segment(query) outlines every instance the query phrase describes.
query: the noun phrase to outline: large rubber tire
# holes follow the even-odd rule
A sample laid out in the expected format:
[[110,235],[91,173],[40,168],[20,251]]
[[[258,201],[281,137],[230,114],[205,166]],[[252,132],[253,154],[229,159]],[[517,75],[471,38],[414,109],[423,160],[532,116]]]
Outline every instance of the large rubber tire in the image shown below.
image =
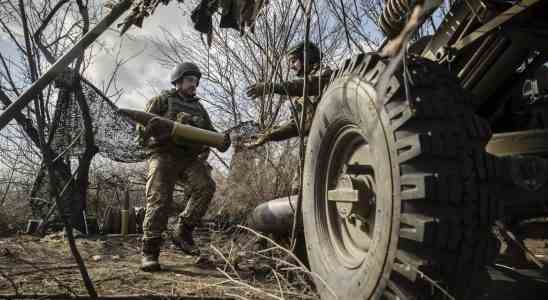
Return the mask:
[[470,299],[477,291],[478,279],[484,274],[484,267],[498,255],[499,244],[490,227],[502,214],[502,206],[489,190],[489,181],[495,171],[494,157],[487,154],[484,148],[491,135],[488,123],[476,116],[467,103],[467,97],[454,76],[435,63],[416,57],[409,57],[410,97],[405,97],[401,70],[388,77],[387,63],[374,54],[361,54],[345,62],[336,72],[319,105],[309,134],[304,172],[303,195],[303,221],[310,267],[316,275],[315,284],[322,299],[424,299],[447,298],[446,292],[456,299]]

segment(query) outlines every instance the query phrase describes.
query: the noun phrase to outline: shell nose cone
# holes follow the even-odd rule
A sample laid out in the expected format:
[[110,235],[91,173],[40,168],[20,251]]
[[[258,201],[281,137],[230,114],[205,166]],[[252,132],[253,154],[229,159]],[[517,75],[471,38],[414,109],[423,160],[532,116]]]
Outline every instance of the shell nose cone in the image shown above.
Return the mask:
[[265,233],[282,234],[286,234],[290,232],[293,221],[294,210],[297,204],[298,195],[292,195],[294,196],[278,198],[258,205],[252,212],[248,218],[248,226],[253,229]]

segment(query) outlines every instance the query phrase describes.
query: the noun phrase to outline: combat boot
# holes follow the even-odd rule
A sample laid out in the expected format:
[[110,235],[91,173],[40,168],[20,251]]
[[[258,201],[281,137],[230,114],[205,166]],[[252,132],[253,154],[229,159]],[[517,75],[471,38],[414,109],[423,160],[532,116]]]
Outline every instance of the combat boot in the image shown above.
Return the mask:
[[198,256],[200,255],[200,250],[195,243],[193,237],[193,226],[188,225],[183,222],[179,222],[172,238],[172,241],[175,246],[184,252],[189,255]]
[[140,270],[147,272],[155,272],[161,270],[161,267],[159,263],[159,255],[162,242],[162,238],[155,238],[151,239],[143,239],[142,246],[142,257]]

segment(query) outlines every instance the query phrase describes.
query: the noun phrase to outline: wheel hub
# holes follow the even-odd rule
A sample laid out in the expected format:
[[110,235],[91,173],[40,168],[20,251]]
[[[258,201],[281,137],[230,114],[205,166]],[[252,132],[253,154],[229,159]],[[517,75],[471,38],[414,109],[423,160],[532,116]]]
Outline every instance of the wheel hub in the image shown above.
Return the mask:
[[374,209],[375,203],[374,184],[373,177],[369,175],[359,176],[352,176],[348,174],[344,174],[339,177],[337,184],[337,188],[328,192],[328,199],[336,203],[337,210],[341,218],[347,219],[351,222],[355,222],[357,220],[365,221]]
[[329,200],[337,202],[336,203],[337,210],[341,218],[348,218],[352,215],[353,211],[354,204],[358,199],[358,191],[354,189],[350,177],[347,175],[343,175],[338,179],[337,189],[328,191]]
[[[332,162],[329,173],[335,175],[328,185],[335,187],[327,190],[327,204],[326,217],[331,243],[337,256],[344,266],[348,268],[356,268],[366,259],[373,236],[375,219],[375,191],[374,170],[369,147],[363,136],[354,128],[350,127],[343,130],[339,135],[332,153]],[[337,145],[344,146],[344,149],[338,149]],[[366,157],[367,161],[362,160]]]

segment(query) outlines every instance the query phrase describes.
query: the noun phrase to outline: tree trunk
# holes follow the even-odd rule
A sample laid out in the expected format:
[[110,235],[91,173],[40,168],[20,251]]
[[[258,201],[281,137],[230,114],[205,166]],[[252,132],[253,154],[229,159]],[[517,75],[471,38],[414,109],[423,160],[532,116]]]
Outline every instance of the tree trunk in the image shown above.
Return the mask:
[[[88,105],[85,98],[82,85],[80,80],[75,81],[75,98],[79,106],[83,118],[84,128],[85,150],[83,154],[79,159],[79,165],[78,174],[74,188],[74,198],[71,202],[71,209],[73,212],[83,212],[86,208],[87,200],[87,194],[89,182],[89,169],[93,158],[99,150],[95,143],[93,128],[93,123],[90,114]],[[72,215],[71,222],[75,227],[77,224],[84,225],[82,213],[79,215]],[[84,227],[80,231],[86,232]]]

